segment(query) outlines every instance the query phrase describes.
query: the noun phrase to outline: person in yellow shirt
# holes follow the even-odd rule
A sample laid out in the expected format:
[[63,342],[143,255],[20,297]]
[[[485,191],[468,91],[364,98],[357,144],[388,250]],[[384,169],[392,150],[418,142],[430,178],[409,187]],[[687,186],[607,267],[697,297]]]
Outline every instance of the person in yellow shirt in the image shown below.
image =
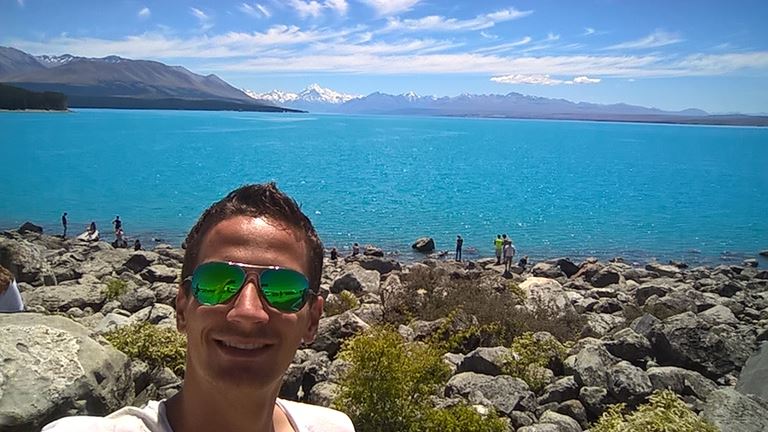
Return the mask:
[[495,252],[496,258],[496,265],[497,265],[501,264],[501,260],[503,244],[503,240],[500,234],[499,234],[494,241]]

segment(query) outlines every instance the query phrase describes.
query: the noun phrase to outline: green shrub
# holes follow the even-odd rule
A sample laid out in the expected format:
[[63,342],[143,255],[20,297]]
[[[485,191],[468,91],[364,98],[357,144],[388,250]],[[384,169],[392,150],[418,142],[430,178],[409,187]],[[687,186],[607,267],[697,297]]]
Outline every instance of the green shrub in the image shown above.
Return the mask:
[[334,316],[355,308],[359,306],[359,302],[356,296],[352,293],[348,291],[343,291],[333,297],[332,300],[326,302],[324,308],[326,316]]
[[127,292],[128,288],[126,281],[119,279],[111,279],[107,281],[106,286],[101,290],[105,295],[107,301],[115,300]]
[[466,405],[458,405],[443,409],[434,409],[427,412],[423,419],[418,430],[422,431],[437,432],[490,432],[507,431],[506,421],[495,416],[490,416],[484,417],[471,407]]
[[387,326],[375,326],[367,331],[345,342],[339,357],[349,362],[350,366],[340,381],[340,389],[333,406],[349,414],[359,432],[392,432],[409,431],[413,432],[446,430],[487,431],[503,431],[498,425],[503,423],[494,415],[487,416],[473,415],[463,408],[435,409],[429,401],[445,384],[451,372],[441,358],[441,352],[433,346],[423,343],[406,343],[395,330]]
[[510,347],[512,354],[510,358],[505,361],[504,368],[504,372],[509,375],[519,378],[526,382],[533,392],[538,392],[547,384],[546,380],[546,376],[543,372],[542,368],[547,368],[553,359],[557,359],[561,360],[565,357],[566,351],[565,346],[553,338],[536,339],[532,332],[527,332],[514,339]]
[[649,398],[651,402],[639,406],[636,411],[629,414],[625,413],[625,404],[619,404],[609,407],[596,424],[590,430],[594,432],[719,432],[715,426],[700,418],[685,405],[673,391],[666,390],[656,392]]
[[119,328],[104,335],[107,340],[116,348],[131,358],[141,360],[153,367],[168,367],[177,375],[183,378],[185,365],[186,345],[186,338],[173,328],[158,326],[143,322]]
[[544,308],[531,311],[521,306],[527,295],[516,283],[478,271],[455,275],[442,268],[431,269],[423,266],[419,266],[402,276],[404,294],[394,308],[384,301],[384,320],[392,325],[407,324],[413,319],[435,320],[456,312],[458,318],[474,325],[472,339],[479,340],[482,346],[510,345],[515,338],[525,332],[547,331],[560,341],[577,340],[584,324],[584,318],[573,312],[562,317],[562,311],[554,311]]

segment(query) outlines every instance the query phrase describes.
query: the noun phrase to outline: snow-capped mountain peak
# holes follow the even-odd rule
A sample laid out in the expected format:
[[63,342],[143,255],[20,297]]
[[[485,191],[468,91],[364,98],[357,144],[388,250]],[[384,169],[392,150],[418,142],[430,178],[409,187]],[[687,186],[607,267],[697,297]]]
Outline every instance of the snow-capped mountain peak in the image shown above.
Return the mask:
[[243,91],[252,98],[257,99],[264,100],[276,103],[297,102],[335,104],[341,104],[355,98],[359,98],[360,96],[342,93],[326,88],[324,88],[317,84],[313,83],[299,93],[285,92],[279,90],[275,90],[265,93],[258,93],[251,90],[244,89]]
[[63,55],[56,56],[48,55],[40,55],[35,57],[41,64],[49,68],[63,65],[68,63],[78,58],[69,54],[65,54]]

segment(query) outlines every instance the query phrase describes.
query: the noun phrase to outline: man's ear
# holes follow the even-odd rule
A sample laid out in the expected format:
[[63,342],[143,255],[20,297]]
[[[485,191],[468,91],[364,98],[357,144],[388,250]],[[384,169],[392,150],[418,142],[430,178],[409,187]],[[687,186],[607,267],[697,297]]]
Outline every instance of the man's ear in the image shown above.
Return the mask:
[[182,282],[178,287],[175,306],[176,308],[176,323],[177,329],[180,333],[184,333],[186,329],[186,309],[188,304],[190,300],[190,295]]
[[309,322],[303,338],[304,343],[309,344],[313,342],[316,336],[319,322],[323,312],[324,302],[324,298],[318,295],[315,300],[315,301],[309,304]]

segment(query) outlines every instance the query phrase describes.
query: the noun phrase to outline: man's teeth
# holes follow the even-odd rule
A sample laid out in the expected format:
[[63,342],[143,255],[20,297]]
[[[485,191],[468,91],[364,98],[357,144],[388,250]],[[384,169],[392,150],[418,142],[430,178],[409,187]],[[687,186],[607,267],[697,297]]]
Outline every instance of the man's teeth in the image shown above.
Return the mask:
[[250,350],[263,348],[266,345],[262,344],[242,344],[233,342],[223,341],[221,342],[226,346],[235,348],[239,349]]

